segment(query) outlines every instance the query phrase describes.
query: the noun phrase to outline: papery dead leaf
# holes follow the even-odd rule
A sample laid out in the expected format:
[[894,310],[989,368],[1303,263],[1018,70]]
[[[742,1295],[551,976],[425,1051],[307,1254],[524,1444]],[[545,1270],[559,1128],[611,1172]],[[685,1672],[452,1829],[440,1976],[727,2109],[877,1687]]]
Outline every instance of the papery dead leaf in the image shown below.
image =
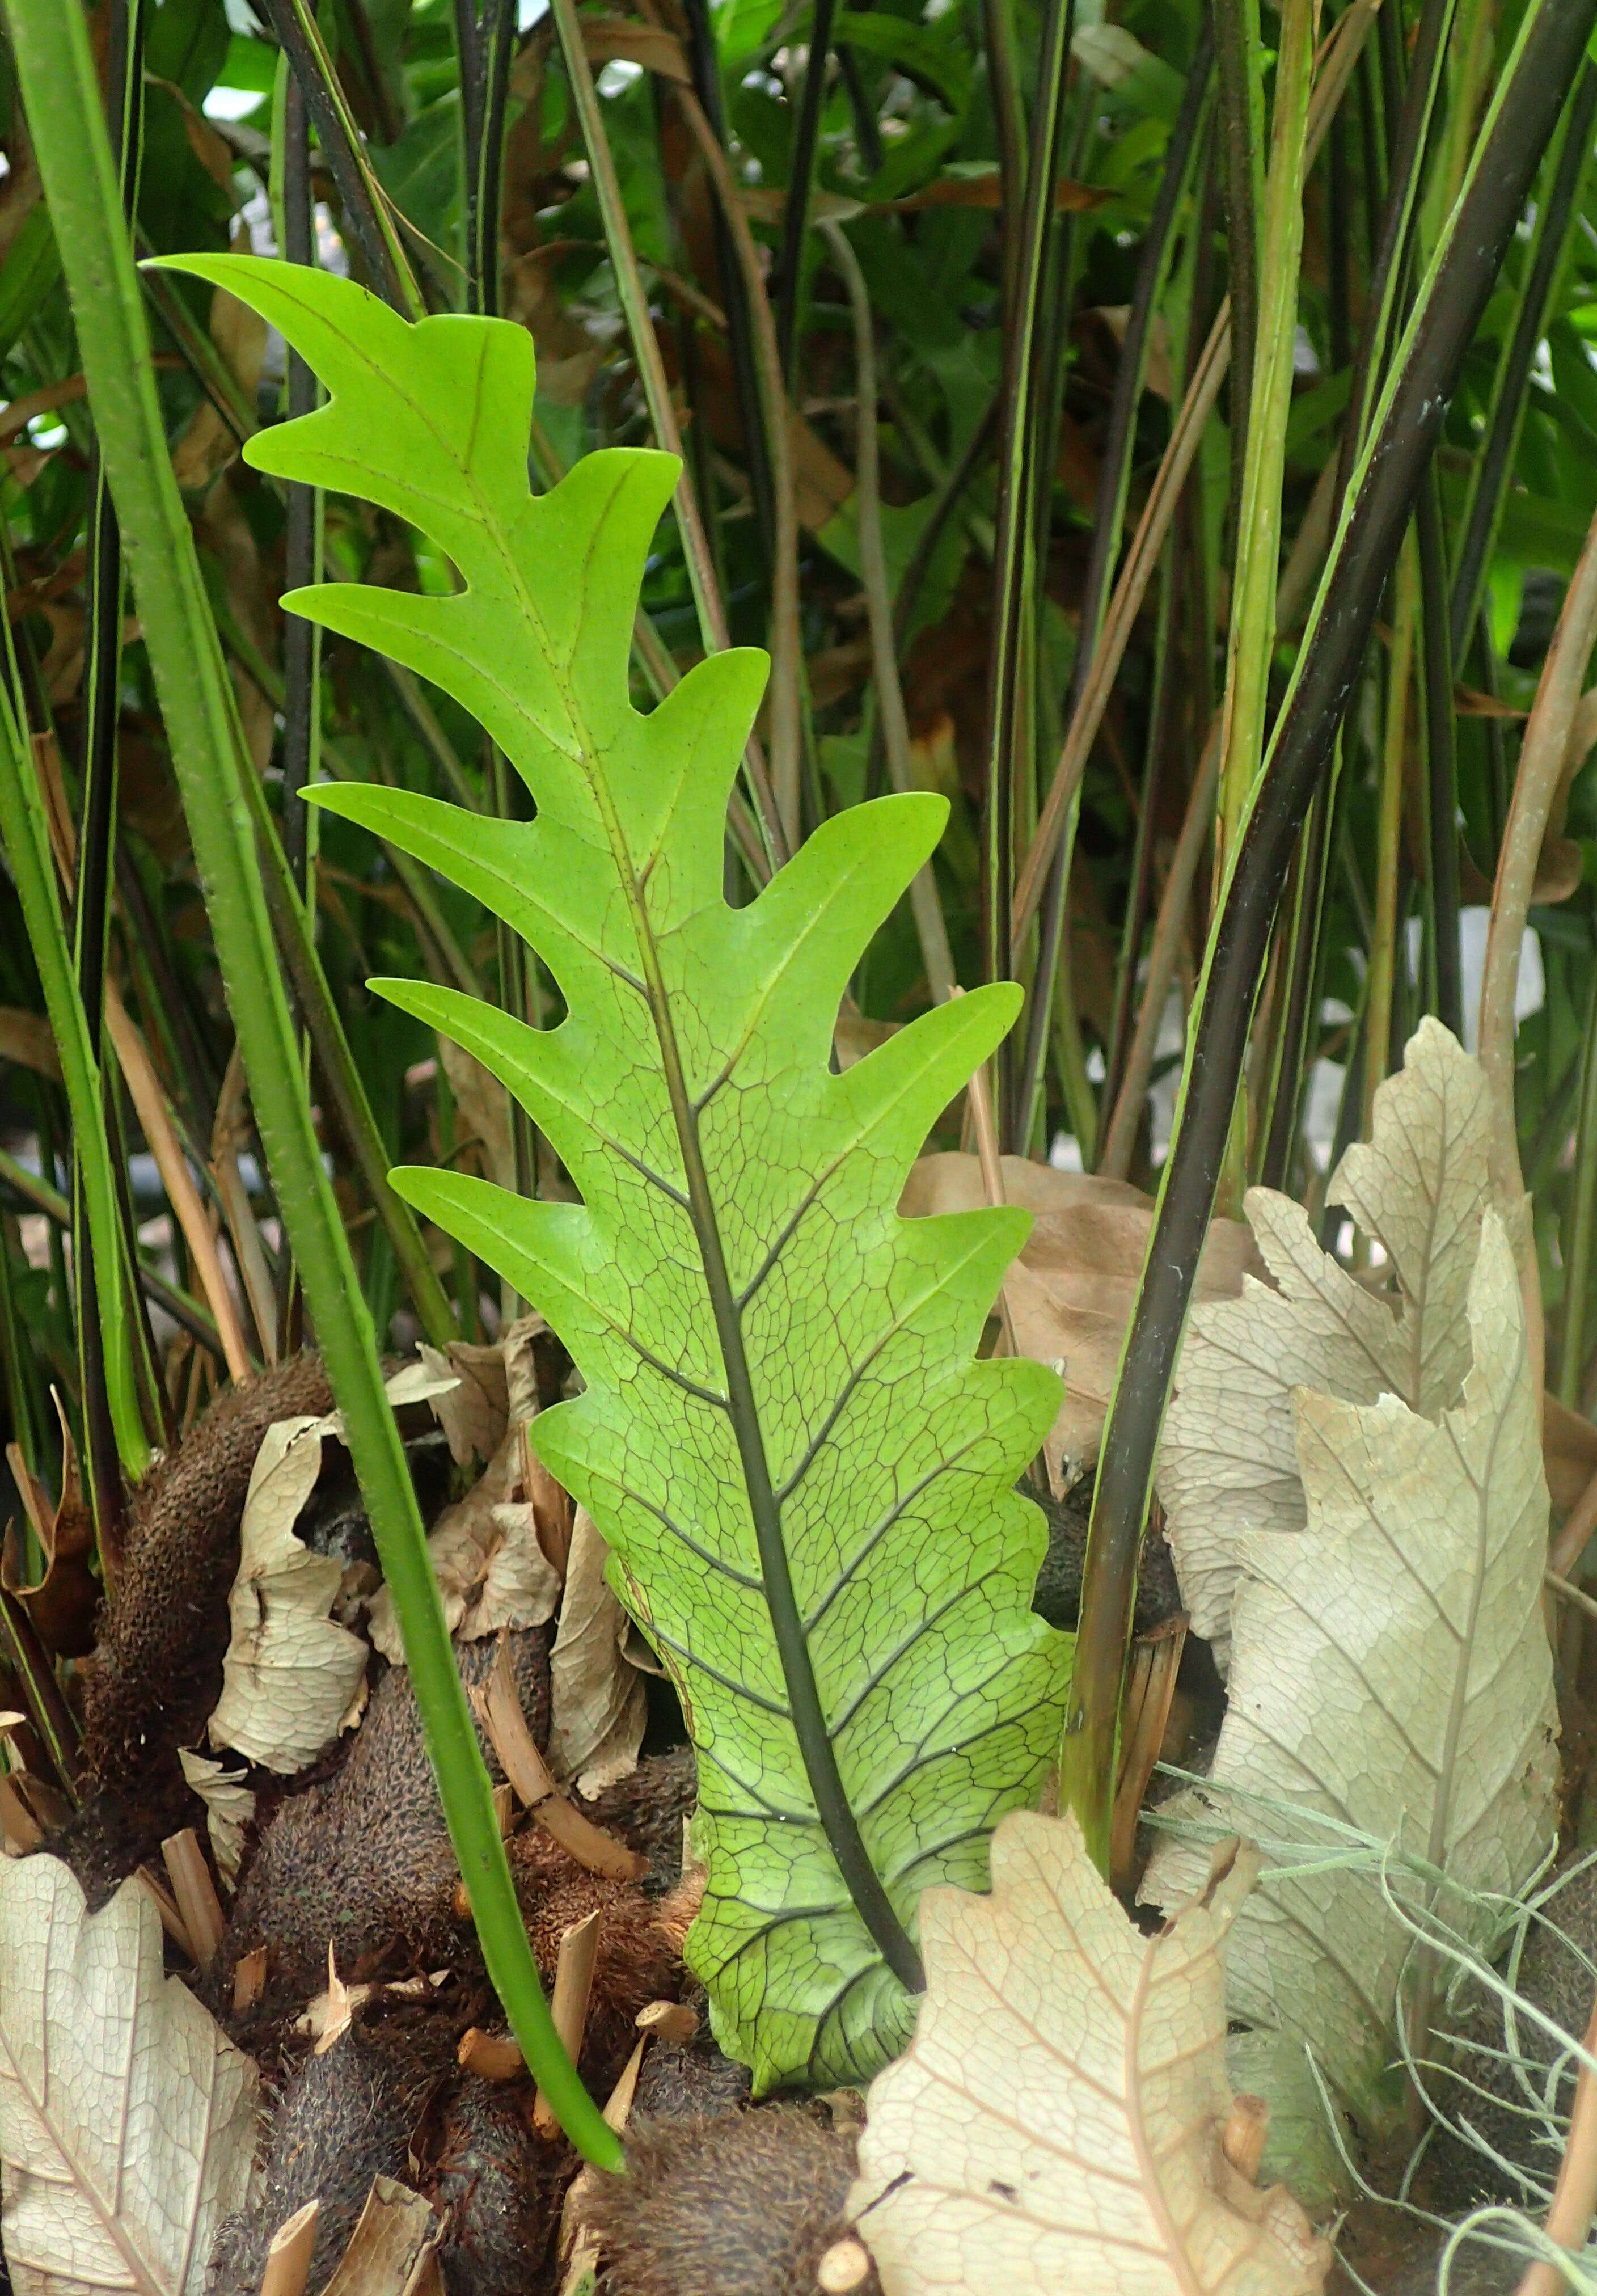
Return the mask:
[[474,1458],[491,1459],[504,1439],[509,1417],[504,1354],[498,1345],[454,1341],[442,1352],[422,1341],[418,1350],[420,1359],[441,1383],[432,1405],[434,1414],[449,1444],[452,1457],[458,1465],[469,1465]]
[[[1305,1521],[1291,1398],[1298,1386],[1364,1405],[1388,1392],[1429,1418],[1456,1400],[1471,1357],[1466,1303],[1485,1211],[1493,1200],[1489,1174],[1490,1109],[1483,1071],[1439,1023],[1428,1017],[1408,1046],[1404,1069],[1377,1090],[1372,1140],[1349,1148],[1327,1191],[1386,1251],[1395,1289],[1373,1292],[1322,1250],[1304,1210],[1289,1198],[1262,1188],[1249,1191],[1245,1208],[1275,1289],[1244,1280],[1240,1299],[1195,1308],[1161,1441],[1156,1478],[1167,1533],[1193,1630],[1211,1640],[1224,1670],[1239,1543],[1251,1530],[1298,1530]],[[1511,1222],[1524,1217],[1519,1207],[1498,1207]]]
[[888,2296],[1051,2296],[1065,2289],[1124,2296],[1306,2296],[1323,2286],[1332,2255],[1283,2187],[1262,2194],[1229,2167],[1220,2138],[1233,2099],[1224,2073],[1225,2013],[1222,1947],[1253,1873],[1245,1854],[1158,1935],[1142,1936],[1093,1867],[1076,1822],[1016,1811],[993,1834],[991,1897],[938,1887],[921,1897],[919,1923],[928,1983],[910,2051],[872,2081],[849,2212],[872,2253]]
[[144,2296],[201,2296],[214,2227],[245,2201],[255,2151],[257,2072],[179,1981],[164,1977],[161,1923],[148,1893],[131,1881],[92,1918],[76,1879],[56,1859],[39,1855],[0,1868],[0,2235],[15,2296],[101,2296],[121,2290]]
[[[475,1641],[509,1628],[539,1626],[553,1617],[561,1596],[561,1578],[539,1546],[534,1505],[521,1495],[524,1470],[521,1432],[538,1407],[536,1342],[548,1329],[542,1316],[521,1317],[506,1330],[496,1348],[505,1398],[498,1442],[479,1480],[463,1498],[442,1512],[427,1541],[451,1634]],[[440,1375],[437,1351],[424,1349],[422,1361],[435,1389],[430,1399],[457,1456],[456,1440],[476,1442],[491,1423],[496,1382],[479,1359],[467,1365],[471,1386],[451,1432],[449,1412],[462,1390],[455,1382],[455,1350]],[[373,1645],[395,1665],[406,1662],[392,1595],[385,1584],[371,1599],[369,1626]],[[440,1377],[449,1391],[435,1392]]]
[[[1515,1254],[1497,1213],[1486,1211],[1466,1307],[1474,1357],[1457,1405],[1432,1422],[1389,1394],[1362,1406],[1301,1389],[1294,1398],[1298,1463],[1307,1519],[1302,1529],[1252,1529],[1239,1542],[1229,1704],[1208,1784],[1164,1807],[1166,1821],[1186,1816],[1229,1830],[1240,1822],[1311,1849],[1326,1848],[1315,1813],[1369,1841],[1411,1851],[1449,1877],[1434,1910],[1466,1939],[1492,1927],[1473,1893],[1520,1893],[1554,1839],[1557,1711],[1541,1598],[1549,1516]],[[1412,1936],[1387,1902],[1380,1873],[1323,1857],[1295,1876],[1266,1870],[1237,1923],[1228,1956],[1232,2016],[1304,2040],[1333,2087],[1367,2125],[1379,2126],[1394,2110],[1381,2075],[1394,2055],[1394,2006]],[[1154,1854],[1141,1895],[1167,1906],[1188,1893],[1204,1853],[1190,1839],[1167,1838]]]
[[378,2176],[348,2244],[323,2296],[438,2296],[442,2287],[437,2251],[445,2232],[444,2221],[424,2198],[391,2178]]
[[[1152,1221],[1152,1201],[1126,1182],[1054,1169],[1020,1157],[1004,1156],[1001,1164],[1006,1201],[1034,1212],[1033,1230],[1003,1280],[1018,1350],[1060,1371],[1064,1385],[1060,1412],[1044,1447],[1049,1475],[1057,1497],[1094,1465],[1125,1333],[1134,1300]],[[949,1153],[923,1157],[913,1169],[898,1208],[905,1218],[974,1210],[988,1201],[977,1157]],[[1251,1236],[1241,1223],[1217,1218],[1210,1226],[1193,1295],[1199,1302],[1234,1297],[1245,1273],[1260,1266]]]
[[6,1446],[6,1459],[45,1561],[45,1574],[36,1586],[24,1585],[21,1542],[14,1525],[8,1525],[0,1549],[0,1585],[20,1603],[48,1652],[57,1657],[81,1658],[94,1648],[102,1588],[93,1568],[94,1544],[94,1517],[83,1494],[76,1447],[58,1391],[51,1390],[63,1436],[61,1499],[53,1504],[43,1484],[31,1473],[17,1444]]
[[282,1775],[291,1775],[316,1758],[337,1735],[363,1681],[368,1652],[365,1642],[330,1617],[344,1576],[340,1560],[311,1552],[292,1528],[319,1475],[323,1438],[336,1430],[333,1421],[299,1415],[270,1427],[257,1456],[242,1519],[240,1566],[229,1599],[231,1638],[224,1663],[224,1687],[207,1731],[212,1745],[232,1748]]
[[219,1874],[230,1889],[236,1884],[247,1828],[254,1822],[257,1797],[243,1781],[245,1773],[227,1770],[224,1764],[187,1749],[179,1749],[179,1760],[184,1780],[205,1807],[208,1834]]
[[635,1770],[647,1717],[644,1679],[626,1656],[632,1621],[604,1578],[610,1550],[586,1509],[577,1508],[559,1623],[551,1659],[551,1722],[546,1757],[551,1772],[561,1783],[573,1782],[580,1794],[592,1797]]

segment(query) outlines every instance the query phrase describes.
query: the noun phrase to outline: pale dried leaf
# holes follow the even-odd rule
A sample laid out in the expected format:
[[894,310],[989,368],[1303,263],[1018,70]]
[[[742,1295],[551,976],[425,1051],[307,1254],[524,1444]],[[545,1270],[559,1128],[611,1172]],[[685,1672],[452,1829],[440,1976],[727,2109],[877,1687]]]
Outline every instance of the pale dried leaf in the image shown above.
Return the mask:
[[231,1889],[237,1882],[246,1829],[254,1820],[257,1795],[243,1783],[244,1772],[227,1772],[223,1764],[184,1748],[178,1751],[184,1778],[205,1807],[209,1837],[219,1875]]
[[551,1772],[561,1783],[574,1782],[579,1793],[593,1796],[635,1770],[647,1715],[643,1677],[626,1656],[631,1621],[605,1579],[609,1548],[585,1508],[576,1511],[559,1623],[551,1659],[551,1725],[546,1757]]
[[[1057,1170],[1017,1156],[1001,1159],[1005,1199],[1034,1212],[1032,1231],[1004,1281],[1018,1352],[1058,1369],[1064,1385],[1060,1411],[1044,1447],[1050,1479],[1057,1496],[1094,1465],[1122,1345],[1138,1287],[1152,1222],[1152,1200],[1124,1181]],[[922,1158],[913,1169],[898,1208],[905,1217],[971,1210],[988,1201],[978,1158],[949,1152]],[[1247,1273],[1260,1267],[1251,1236],[1241,1223],[1217,1218],[1212,1225],[1200,1265],[1194,1296],[1199,1303],[1235,1297]]]
[[[516,1437],[509,1435],[474,1488],[440,1516],[427,1541],[449,1629],[469,1640],[483,1639],[503,1628],[541,1625],[553,1617],[561,1597],[561,1582],[537,1543],[531,1506],[507,1497],[518,1487],[520,1465]],[[391,1591],[385,1583],[371,1599],[369,1628],[373,1645],[394,1665],[407,1662]]]
[[53,1857],[37,1856],[0,1868],[0,2234],[15,2296],[103,2296],[122,2290],[145,2296],[201,2296],[215,2226],[245,2202],[257,2136],[255,2070],[177,1980],[164,1978],[161,1923],[146,1891],[129,1882],[92,1918],[76,1879]]
[[1284,2189],[1261,2194],[1229,2168],[1220,2142],[1232,2096],[1224,2072],[1225,2013],[1222,1945],[1252,1874],[1245,1857],[1155,1937],[1141,1935],[1092,1866],[1076,1822],[1016,1811],[1003,1820],[992,1839],[992,1895],[936,1887],[921,1898],[920,1924],[928,1984],[910,2051],[872,2081],[849,2213],[868,2243],[888,2296],[1050,2296],[1069,2289],[1119,2296],[1306,2296],[1323,2286],[1331,2252]]
[[[1322,1250],[1302,1208],[1270,1190],[1250,1190],[1246,1210],[1275,1290],[1245,1279],[1240,1299],[1195,1308],[1161,1441],[1156,1480],[1184,1601],[1195,1631],[1214,1642],[1223,1670],[1227,1662],[1238,1543],[1251,1531],[1301,1529],[1306,1510],[1298,1469],[1291,1398],[1298,1385],[1364,1405],[1388,1392],[1430,1419],[1457,1399],[1470,1358],[1466,1301],[1485,1210],[1494,1201],[1488,1171],[1490,1111],[1484,1072],[1439,1023],[1428,1017],[1408,1046],[1403,1070],[1377,1090],[1372,1140],[1349,1148],[1327,1191],[1386,1251],[1390,1288],[1374,1292]],[[1497,1206],[1512,1228],[1520,1208]]]
[[458,1465],[469,1465],[474,1457],[491,1459],[504,1437],[508,1415],[504,1361],[499,1346],[455,1341],[443,1353],[422,1342],[418,1349],[422,1360],[442,1383],[433,1403],[434,1414],[449,1443],[452,1456]]
[[[1315,1811],[1379,1843],[1393,1841],[1449,1875],[1436,1911],[1466,1938],[1479,1936],[1482,1915],[1466,1892],[1519,1893],[1553,1840],[1557,1773],[1552,1670],[1541,1602],[1549,1513],[1514,1252],[1497,1214],[1487,1211],[1466,1308],[1474,1355],[1459,1404],[1433,1423],[1390,1395],[1362,1406],[1304,1390],[1295,1398],[1298,1467],[1308,1513],[1302,1530],[1252,1530],[1241,1541],[1229,1704],[1208,1784],[1166,1810],[1286,1833],[1285,1819],[1261,1820],[1257,1797],[1303,1810],[1302,1840],[1312,1846]],[[1351,2109],[1372,2124],[1392,2107],[1379,2076],[1392,2056],[1395,2000],[1410,1940],[1372,1871],[1323,1865],[1292,1877],[1268,1870],[1238,1921],[1230,1950],[1230,2012],[1242,2022],[1302,2038]],[[1201,1852],[1189,1841],[1167,1839],[1155,1853],[1142,1894],[1167,1906],[1189,1892]]]
[[[468,1640],[483,1639],[503,1629],[539,1626],[553,1617],[561,1597],[561,1578],[538,1544],[534,1507],[520,1495],[523,1470],[521,1431],[538,1408],[535,1340],[548,1328],[541,1317],[528,1316],[508,1327],[496,1347],[504,1398],[499,1439],[480,1479],[463,1498],[442,1512],[429,1536],[428,1546],[450,1631]],[[392,1595],[386,1585],[378,1589],[370,1604],[369,1627],[373,1645],[396,1665],[406,1662]],[[450,1438],[452,1455],[461,1456],[445,1413],[458,1392],[447,1373],[438,1374],[438,1356],[429,1349],[424,1357],[434,1375],[434,1408]],[[487,1416],[469,1400],[460,1427],[463,1442],[486,1431]],[[471,1367],[477,1393],[492,1404],[494,1383],[479,1362]],[[439,1377],[449,1391],[438,1395]]]
[[323,2296],[438,2296],[442,2288],[436,2255],[445,2230],[444,2221],[424,2198],[387,2176],[376,2177],[360,2218]]
[[231,1639],[225,1660],[223,1692],[208,1726],[212,1745],[231,1747],[282,1775],[291,1775],[314,1759],[335,1739],[362,1682],[367,1657],[365,1642],[330,1618],[343,1577],[340,1561],[313,1553],[291,1528],[316,1481],[330,1421],[302,1416],[274,1423],[263,1439],[251,1476],[241,1527],[241,1563],[230,1597]]

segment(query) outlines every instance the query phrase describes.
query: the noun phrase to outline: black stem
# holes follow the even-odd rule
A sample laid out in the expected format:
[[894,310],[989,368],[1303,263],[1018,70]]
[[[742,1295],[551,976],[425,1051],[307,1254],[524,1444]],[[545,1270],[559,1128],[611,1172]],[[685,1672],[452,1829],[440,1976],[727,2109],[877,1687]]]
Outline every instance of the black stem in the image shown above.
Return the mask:
[[1490,294],[1538,164],[1597,17],[1597,0],[1539,0],[1464,191],[1444,251],[1415,312],[1406,346],[1329,563],[1252,805],[1246,816],[1206,961],[1172,1146],[1104,1438],[1091,1521],[1065,1756],[1067,1797],[1105,1836],[1120,1690],[1155,1453],[1200,1252],[1210,1219],[1270,932],[1306,809],[1325,773],[1379,608],[1464,357]]
[[[718,198],[710,200],[717,270],[749,486],[762,559],[767,570],[774,567],[775,543],[774,496],[749,307],[736,250]],[[718,143],[726,148],[726,133],[717,47],[707,0],[684,0],[689,62],[694,92]]]
[[856,53],[844,39],[837,44],[837,53],[854,121],[856,141],[861,165],[867,177],[873,176],[883,165],[885,155],[874,107],[865,85]]
[[391,255],[331,93],[314,51],[300,25],[293,0],[259,0],[272,32],[289,60],[291,70],[301,92],[323,155],[337,186],[344,224],[360,256],[371,288],[402,316],[409,316]]
[[1479,608],[1494,541],[1515,456],[1531,369],[1545,329],[1547,308],[1579,184],[1590,152],[1593,119],[1597,114],[1597,65],[1586,61],[1575,85],[1558,164],[1544,205],[1538,214],[1536,246],[1520,296],[1514,331],[1502,356],[1494,385],[1490,429],[1475,468],[1453,577],[1449,636],[1454,655],[1461,653]]
[[[1014,794],[1019,775],[1032,767],[1020,753],[1018,732],[1032,713],[1021,706],[1021,672],[1028,652],[1026,574],[1032,537],[1031,450],[1041,412],[1044,308],[1054,184],[1058,176],[1074,0],[1047,0],[1017,268],[1014,324],[1009,329],[1004,370],[998,521],[994,568],[994,616],[987,705],[987,785],[983,827],[983,898],[986,979],[1012,978],[1014,960],[1011,931]],[[1013,1062],[999,1057],[1000,1136],[1007,1136],[1013,1111],[1008,1083]]]
[[1390,346],[1401,324],[1405,283],[1417,202],[1417,186],[1444,65],[1455,0],[1424,0],[1406,85],[1400,29],[1395,15],[1379,17],[1381,74],[1390,159],[1364,329],[1358,343],[1339,447],[1338,495],[1344,496],[1385,373]]
[[[1177,217],[1186,199],[1207,108],[1214,53],[1212,21],[1204,18],[1167,149],[1160,184],[1145,236],[1119,355],[1101,464],[1091,547],[1082,595],[1076,651],[1066,709],[1067,728],[1078,709],[1095,652],[1120,547],[1150,332],[1169,259]],[[1018,1152],[1026,1152],[1046,1070],[1047,1031],[1066,914],[1069,838],[1059,838],[1043,895],[1038,955],[1028,999],[1028,1021],[1011,1142]],[[1051,479],[1053,456],[1049,451],[1044,474]]]
[[1249,10],[1244,0],[1216,0],[1213,21],[1218,74],[1218,149],[1231,301],[1231,475],[1227,531],[1233,533],[1240,507],[1256,348],[1258,300],[1258,243],[1263,158],[1257,138],[1253,86],[1258,63],[1253,43],[1257,36],[1257,9]]
[[[284,693],[283,748],[282,834],[284,851],[302,899],[307,892],[308,861],[308,806],[303,792],[313,768],[313,723],[318,668],[315,625],[301,615],[288,614],[283,631]],[[285,99],[283,184],[285,257],[290,263],[309,267],[315,259],[307,109],[299,82],[290,75]],[[310,585],[316,578],[316,489],[300,482],[285,483],[285,576],[290,590]],[[315,375],[304,359],[291,348],[287,356],[287,414],[291,421],[312,413],[318,402]]]
[[809,203],[835,11],[835,0],[815,0],[813,25],[801,94],[791,142],[781,248],[774,278],[773,299],[782,372],[791,393],[796,348],[798,316]]

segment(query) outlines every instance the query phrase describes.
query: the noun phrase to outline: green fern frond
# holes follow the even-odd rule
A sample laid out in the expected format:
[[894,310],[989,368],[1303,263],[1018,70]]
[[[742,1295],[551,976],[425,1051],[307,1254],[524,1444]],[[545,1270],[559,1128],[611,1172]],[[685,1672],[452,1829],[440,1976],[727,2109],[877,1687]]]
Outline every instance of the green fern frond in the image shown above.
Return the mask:
[[672,458],[633,449],[592,453],[547,496],[529,493],[525,458],[535,376],[531,337],[504,322],[444,316],[411,326],[348,281],[271,261],[183,258],[277,326],[331,393],[316,414],[254,438],[248,458],[263,471],[367,498],[422,529],[460,573],[457,594],[429,597],[348,584],[293,593],[291,609],[391,656],[454,695],[506,752],[536,801],[532,823],[491,821],[403,791],[342,786],[314,794],[471,891],[535,948],[561,987],[568,1017],[543,1032],[450,990],[396,980],[373,985],[482,1060],[548,1135],[583,1197],[579,1205],[527,1201],[451,1171],[400,1170],[395,1186],[544,1310],[582,1371],[586,1392],[537,1419],[537,1450],[605,1532],[625,1597],[676,1678],[698,1754],[706,1898],[688,1945],[724,2046],[753,2064],[758,2086],[862,2081],[905,2044],[914,2019],[916,1902],[931,1882],[986,1886],[987,1836],[1005,1810],[1036,1799],[1058,1741],[1069,1646],[1028,1608],[1044,1538],[1040,1515],[1012,1487],[1053,1419],[1058,1382],[1037,1364],[974,1359],[987,1315],[1028,1219],[1012,1210],[905,1222],[895,1207],[931,1122],[1013,1021],[1020,991],[994,986],[927,1015],[842,1076],[828,1066],[833,1024],[852,968],[941,833],[943,800],[895,796],[826,822],[755,902],[733,910],[722,895],[725,803],[764,685],[765,657],[741,650],[704,660],[646,718],[629,701],[627,650],[646,554],[677,473]]

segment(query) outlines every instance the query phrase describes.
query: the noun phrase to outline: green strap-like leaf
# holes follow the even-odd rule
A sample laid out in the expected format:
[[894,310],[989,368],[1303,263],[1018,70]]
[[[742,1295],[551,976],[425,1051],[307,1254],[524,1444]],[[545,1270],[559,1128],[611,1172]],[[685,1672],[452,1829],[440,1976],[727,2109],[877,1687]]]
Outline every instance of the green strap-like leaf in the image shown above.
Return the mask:
[[1004,1811],[1036,1796],[1057,1739],[1068,1645],[1029,1611],[1044,1528],[1011,1486],[1052,1421],[1057,1383],[1039,1365],[973,1360],[987,1312],[1028,1223],[1018,1210],[903,1222],[895,1206],[931,1121],[1013,1020],[1020,992],[996,986],[930,1014],[840,1077],[828,1064],[839,1000],[867,941],[934,847],[946,808],[934,797],[892,798],[825,824],[750,907],[730,909],[721,890],[726,800],[764,683],[763,655],[728,652],[703,662],[646,718],[630,706],[626,666],[644,557],[676,476],[673,459],[632,449],[592,454],[549,496],[530,495],[524,465],[534,375],[530,337],[505,323],[440,316],[411,327],[347,281],[265,261],[183,258],[265,315],[317,371],[332,396],[318,413],[250,441],[260,468],[367,497],[422,529],[463,578],[448,598],[342,585],[295,594],[295,609],[393,656],[459,699],[514,762],[537,803],[535,823],[495,823],[404,791],[340,787],[316,795],[472,891],[538,950],[565,994],[567,1019],[543,1033],[450,990],[389,981],[384,993],[477,1054],[547,1132],[583,1195],[581,1205],[530,1202],[452,1172],[404,1171],[396,1185],[546,1313],[582,1369],[586,1392],[537,1421],[539,1453],[599,1521],[617,1556],[626,1594],[678,1680],[698,1753],[707,1900],[689,1944],[724,2044],[754,2063],[758,2082],[860,2080],[905,2043],[913,2017],[915,1905],[929,1882],[986,1883],[987,1835]]

